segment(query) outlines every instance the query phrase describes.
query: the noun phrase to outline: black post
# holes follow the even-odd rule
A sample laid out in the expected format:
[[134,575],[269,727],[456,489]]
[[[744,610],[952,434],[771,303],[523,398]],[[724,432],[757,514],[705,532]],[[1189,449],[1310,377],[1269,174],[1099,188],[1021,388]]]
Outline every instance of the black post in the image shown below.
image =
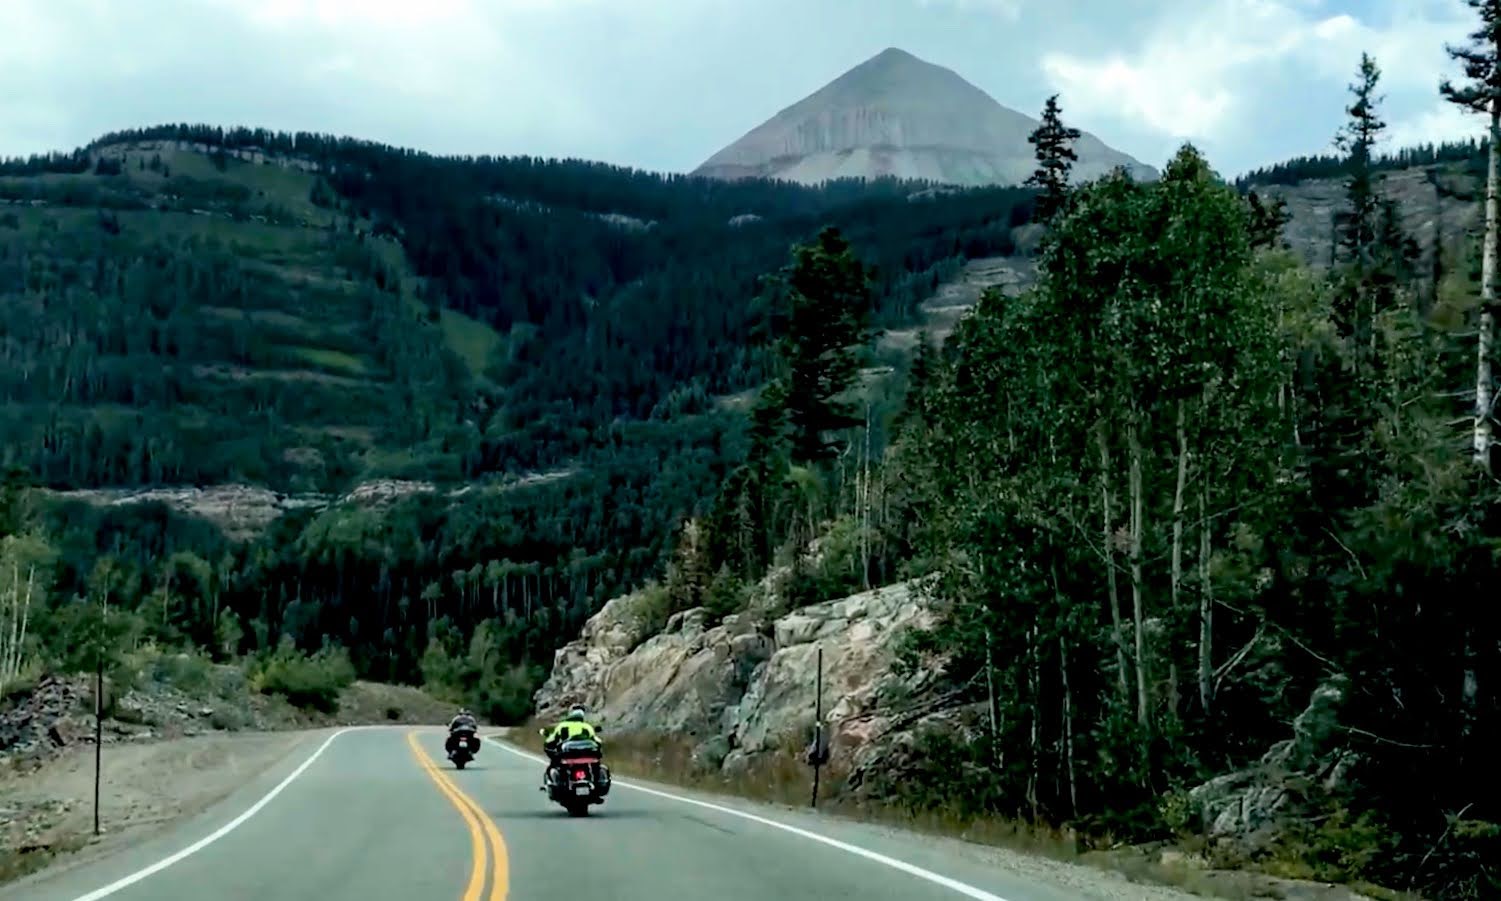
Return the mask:
[[810,806],[816,808],[818,797],[821,767],[824,754],[822,711],[822,649],[820,645],[817,650],[817,657],[814,740],[812,754],[814,773],[811,802]]
[[[96,660],[95,711],[96,715],[95,730],[95,768],[93,809],[93,831],[95,836],[100,835],[100,793],[102,762],[103,670],[103,636],[99,635],[96,640]],[[101,619],[100,632],[103,627]]]

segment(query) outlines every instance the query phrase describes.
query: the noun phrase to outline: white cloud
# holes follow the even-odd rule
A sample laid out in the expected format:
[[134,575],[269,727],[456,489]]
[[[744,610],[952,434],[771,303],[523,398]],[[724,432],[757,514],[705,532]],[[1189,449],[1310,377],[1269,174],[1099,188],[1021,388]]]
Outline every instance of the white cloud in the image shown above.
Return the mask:
[[937,7],[947,7],[956,9],[962,12],[979,12],[997,14],[1007,19],[1016,20],[1020,15],[1024,0],[917,0],[918,6],[926,8]]
[[1429,109],[1389,125],[1386,144],[1393,147],[1403,147],[1421,144],[1465,140],[1483,137],[1486,123],[1481,115],[1463,110],[1448,101],[1436,100]]
[[[1159,19],[1142,44],[1129,51],[1090,56],[1066,52],[1045,53],[1040,61],[1046,78],[1063,96],[1065,107],[1086,117],[1129,120],[1170,138],[1227,141],[1257,125],[1251,113],[1297,105],[1308,97],[1278,97],[1270,93],[1297,83],[1302,91],[1339,93],[1353,77],[1362,50],[1372,53],[1383,70],[1382,90],[1407,108],[1419,93],[1434,97],[1440,73],[1447,70],[1444,42],[1462,38],[1469,20],[1461,0],[1371,0],[1360,19],[1344,13],[1330,13],[1319,0],[1171,0],[1160,5]],[[1406,137],[1422,128],[1451,127],[1453,122],[1424,111],[1421,119],[1392,130]]]

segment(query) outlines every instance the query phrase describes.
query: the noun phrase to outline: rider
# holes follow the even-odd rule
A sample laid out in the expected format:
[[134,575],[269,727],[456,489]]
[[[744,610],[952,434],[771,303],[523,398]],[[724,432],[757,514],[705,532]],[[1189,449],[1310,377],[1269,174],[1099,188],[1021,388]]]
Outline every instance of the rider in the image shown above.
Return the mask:
[[555,765],[559,749],[563,742],[578,739],[587,739],[598,743],[599,739],[595,727],[587,721],[587,714],[583,706],[575,705],[568,712],[564,718],[545,736],[544,747],[550,762],[544,774],[544,781],[549,782]]
[[453,751],[456,743],[456,735],[460,732],[476,733],[478,726],[476,719],[466,706],[460,709],[450,722],[448,728],[447,751]]

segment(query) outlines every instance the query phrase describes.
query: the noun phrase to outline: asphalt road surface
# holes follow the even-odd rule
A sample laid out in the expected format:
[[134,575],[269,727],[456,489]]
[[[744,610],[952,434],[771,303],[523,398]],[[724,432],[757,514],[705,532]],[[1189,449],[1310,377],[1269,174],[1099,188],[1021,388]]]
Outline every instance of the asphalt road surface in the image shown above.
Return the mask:
[[380,728],[344,730],[300,746],[287,760],[207,812],[125,851],[0,889],[4,901],[200,901],[204,899],[307,901],[566,901],[589,898],[659,901],[804,901],[853,898],[862,901],[1070,901],[1079,893],[1026,880],[945,843],[909,837],[876,827],[617,779],[609,799],[586,818],[571,818],[539,790],[541,759],[491,741],[462,773],[443,758],[441,729]]

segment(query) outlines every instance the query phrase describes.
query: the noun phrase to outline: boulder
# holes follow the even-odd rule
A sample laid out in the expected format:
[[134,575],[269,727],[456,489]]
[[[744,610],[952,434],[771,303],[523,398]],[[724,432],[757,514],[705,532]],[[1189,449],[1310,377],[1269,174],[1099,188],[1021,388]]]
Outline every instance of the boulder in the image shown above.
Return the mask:
[[1302,814],[1317,797],[1335,794],[1346,788],[1359,759],[1344,743],[1338,716],[1349,690],[1348,679],[1341,674],[1321,684],[1313,691],[1308,706],[1293,721],[1293,737],[1275,743],[1253,766],[1215,778],[1190,790],[1190,801],[1201,816],[1204,833],[1211,841],[1238,844],[1251,853],[1264,848],[1287,819]]
[[613,599],[584,624],[579,638],[556,651],[550,677],[537,693],[534,699],[539,716],[554,717],[573,704],[584,704],[595,710],[601,708],[607,674],[634,649],[643,637],[644,628],[636,613],[640,598],[637,593]]

